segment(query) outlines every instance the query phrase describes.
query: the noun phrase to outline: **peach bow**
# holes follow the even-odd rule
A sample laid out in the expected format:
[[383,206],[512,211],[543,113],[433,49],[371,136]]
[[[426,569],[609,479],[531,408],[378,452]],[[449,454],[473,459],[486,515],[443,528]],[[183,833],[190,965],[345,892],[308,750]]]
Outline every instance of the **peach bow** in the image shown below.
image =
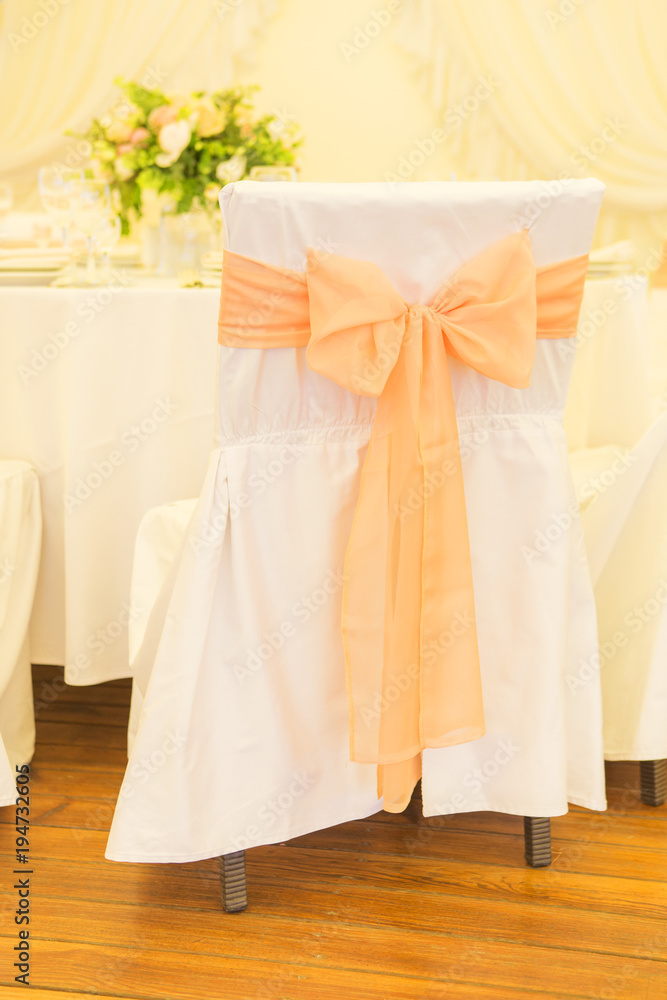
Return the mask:
[[429,306],[407,304],[376,264],[308,250],[306,275],[229,253],[225,255],[219,331],[223,345],[259,347],[304,345],[309,366],[351,392],[379,398],[346,557],[342,623],[350,712],[350,759],[378,765],[378,789],[392,812],[404,808],[420,775],[421,750],[474,740],[485,733],[469,541],[457,424],[447,353],[488,377],[517,388],[528,386],[534,358],[536,333],[549,337],[572,336],[576,328],[588,256],[584,256],[536,270],[527,231],[523,230],[485,249],[445,282]]

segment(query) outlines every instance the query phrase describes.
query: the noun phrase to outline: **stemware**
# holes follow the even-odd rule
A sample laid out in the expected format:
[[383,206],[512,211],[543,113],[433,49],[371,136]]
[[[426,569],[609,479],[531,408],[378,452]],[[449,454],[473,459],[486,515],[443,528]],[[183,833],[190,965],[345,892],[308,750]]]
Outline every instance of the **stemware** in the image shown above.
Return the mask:
[[95,266],[95,233],[102,223],[111,213],[111,203],[109,187],[107,182],[100,180],[85,177],[74,182],[72,203],[73,209],[73,221],[77,228],[86,238],[87,259],[83,284],[88,285],[98,284],[100,279]]
[[94,238],[95,244],[100,253],[102,266],[101,275],[102,280],[106,280],[110,275],[110,255],[111,251],[119,240],[121,233],[121,221],[119,217],[111,212],[103,218],[97,227],[94,233]]
[[264,181],[282,181],[295,182],[299,179],[295,167],[284,165],[258,165],[251,168],[249,175],[249,180]]
[[60,168],[45,166],[40,168],[38,178],[38,186],[41,199],[45,211],[49,214],[60,231],[65,250],[70,250],[70,228],[73,220],[75,185],[82,180],[82,172],[75,170],[64,170]]

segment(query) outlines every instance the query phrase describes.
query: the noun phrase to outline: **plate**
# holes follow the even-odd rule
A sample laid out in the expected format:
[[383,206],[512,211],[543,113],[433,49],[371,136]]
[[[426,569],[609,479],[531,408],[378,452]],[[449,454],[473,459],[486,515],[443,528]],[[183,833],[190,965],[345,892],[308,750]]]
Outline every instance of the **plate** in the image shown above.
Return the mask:
[[69,257],[63,255],[56,257],[39,257],[35,256],[27,257],[4,258],[0,256],[0,273],[17,272],[28,272],[32,273],[37,271],[55,273],[62,269],[63,266],[69,262]]
[[10,271],[6,270],[0,270],[0,286],[50,286],[60,271],[55,271],[37,270],[33,271],[23,270]]

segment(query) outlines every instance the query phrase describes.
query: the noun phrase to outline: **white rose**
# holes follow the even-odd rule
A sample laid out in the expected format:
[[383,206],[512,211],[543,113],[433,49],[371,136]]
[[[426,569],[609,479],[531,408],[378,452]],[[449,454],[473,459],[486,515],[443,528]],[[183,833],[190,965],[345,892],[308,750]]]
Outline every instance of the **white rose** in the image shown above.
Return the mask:
[[227,161],[220,162],[216,169],[216,178],[223,184],[240,180],[244,175],[246,168],[246,159],[245,155],[241,153],[237,153]]
[[164,152],[175,160],[187,146],[190,140],[192,134],[190,126],[186,120],[179,120],[163,126],[160,130],[158,137],[158,142],[161,148]]

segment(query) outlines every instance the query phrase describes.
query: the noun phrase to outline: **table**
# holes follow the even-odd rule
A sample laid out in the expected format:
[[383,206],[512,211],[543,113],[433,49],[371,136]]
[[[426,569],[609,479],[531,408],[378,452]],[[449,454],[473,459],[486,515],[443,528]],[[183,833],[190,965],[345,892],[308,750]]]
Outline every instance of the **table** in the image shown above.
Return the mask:
[[[40,476],[44,522],[42,561],[31,626],[32,661],[65,665],[68,684],[89,684],[129,675],[128,625],[135,612],[130,601],[130,579],[136,529],[149,507],[199,495],[212,442],[216,362],[217,289],[180,289],[130,270],[117,270],[108,285],[98,290],[0,287],[0,457],[29,460]],[[582,338],[565,422],[576,438],[588,425],[587,415],[574,424],[578,404],[583,404],[594,358],[587,358],[597,337]],[[620,330],[621,316],[614,312],[613,323],[604,322],[606,349],[597,338],[596,359],[607,357],[618,374],[632,358],[611,351],[613,330]],[[609,298],[604,281],[588,283],[582,318]],[[621,300],[635,330],[646,289],[638,285],[632,297]],[[615,396],[609,401],[635,442],[640,428],[629,427]],[[644,371],[645,355],[643,346],[634,357],[635,370]],[[645,398],[635,418],[643,425],[647,419]],[[596,365],[595,384],[603,377]]]
[[217,350],[216,325],[219,297],[218,289],[180,289],[169,283],[139,277],[138,271],[115,269],[106,286],[90,290],[8,286],[0,288],[0,457],[31,461],[39,474],[44,524],[41,567],[31,624],[31,661],[66,665],[66,682],[83,686],[129,675],[127,626],[136,612],[130,601],[130,581],[135,535],[142,516],[151,506],[199,495],[212,442]]

